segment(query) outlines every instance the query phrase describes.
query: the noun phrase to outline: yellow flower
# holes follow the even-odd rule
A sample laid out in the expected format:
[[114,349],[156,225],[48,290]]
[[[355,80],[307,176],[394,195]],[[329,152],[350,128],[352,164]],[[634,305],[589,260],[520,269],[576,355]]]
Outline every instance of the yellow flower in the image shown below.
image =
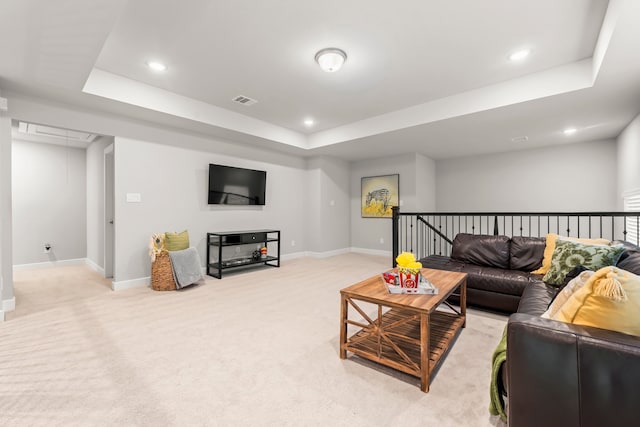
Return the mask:
[[397,256],[396,260],[398,267],[408,268],[409,264],[414,263],[416,262],[415,257],[412,253],[408,252],[403,252]]
[[412,262],[406,267],[409,268],[411,270],[418,270],[422,269],[422,264],[419,262]]

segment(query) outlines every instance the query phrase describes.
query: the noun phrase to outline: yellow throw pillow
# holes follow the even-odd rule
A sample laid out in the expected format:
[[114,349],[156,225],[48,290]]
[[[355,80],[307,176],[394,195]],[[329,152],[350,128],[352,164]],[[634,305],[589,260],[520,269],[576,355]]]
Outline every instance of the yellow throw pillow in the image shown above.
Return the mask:
[[168,232],[165,233],[165,246],[166,250],[171,251],[177,251],[187,249],[189,248],[189,237],[188,232],[186,229],[182,233]]
[[550,268],[553,254],[556,246],[556,242],[558,238],[565,240],[568,240],[585,244],[601,244],[606,245],[610,244],[610,241],[603,239],[589,239],[569,237],[559,236],[553,232],[546,235],[546,244],[543,256],[542,266],[538,269],[531,272],[531,274],[546,274]]
[[617,267],[609,266],[598,270],[579,290],[574,293],[552,318],[560,321],[616,331],[640,337],[640,283],[640,277]]

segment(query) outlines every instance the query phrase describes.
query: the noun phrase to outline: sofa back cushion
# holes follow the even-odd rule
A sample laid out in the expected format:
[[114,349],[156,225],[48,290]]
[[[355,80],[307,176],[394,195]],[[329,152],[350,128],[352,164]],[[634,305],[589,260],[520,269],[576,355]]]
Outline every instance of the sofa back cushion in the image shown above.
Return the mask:
[[509,254],[510,240],[508,236],[492,235],[475,235],[463,233],[459,233],[454,240],[451,254],[451,258],[460,261],[485,266],[507,269],[509,269]]
[[622,269],[630,272],[636,275],[640,276],[640,249],[630,249],[627,244],[625,247],[626,249],[618,261],[617,266]]
[[535,237],[515,236],[511,238],[510,249],[510,270],[532,271],[541,267],[546,244],[545,238]]

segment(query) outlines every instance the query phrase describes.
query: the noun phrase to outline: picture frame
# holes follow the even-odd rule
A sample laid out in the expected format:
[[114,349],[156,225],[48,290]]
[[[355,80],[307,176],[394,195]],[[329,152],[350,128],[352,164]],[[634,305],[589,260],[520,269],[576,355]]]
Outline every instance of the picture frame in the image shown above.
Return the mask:
[[392,218],[392,212],[391,207],[399,205],[399,174],[384,175],[365,177],[361,177],[361,218]]

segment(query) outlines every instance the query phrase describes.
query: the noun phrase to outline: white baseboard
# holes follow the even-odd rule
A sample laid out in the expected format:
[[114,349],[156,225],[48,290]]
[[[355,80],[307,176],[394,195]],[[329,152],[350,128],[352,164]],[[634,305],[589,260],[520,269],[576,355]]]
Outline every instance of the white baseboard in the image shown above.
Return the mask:
[[293,259],[307,257],[308,255],[308,253],[304,251],[303,252],[299,252],[287,254],[285,255],[281,255],[280,259],[283,260],[291,260]]
[[82,265],[87,265],[87,258],[80,258],[78,259],[72,259],[35,263],[25,264],[13,265],[13,271],[17,271],[29,269],[42,268],[52,267],[59,266]]
[[15,310],[15,297],[6,300],[2,300],[2,304],[0,308],[1,311],[6,312],[12,311]]
[[390,251],[378,250],[363,248],[352,247],[351,252],[371,255],[382,256],[390,258],[392,257],[392,252]]
[[316,252],[310,251],[306,254],[310,257],[320,259],[336,256],[348,253],[350,252],[350,248],[341,248],[343,249],[338,249],[330,251],[320,252]]
[[112,290],[117,291],[135,288],[142,287],[146,287],[150,286],[151,281],[151,277],[143,277],[143,278],[121,281],[112,281]]
[[86,258],[85,261],[86,265],[87,265],[95,271],[99,273],[103,276],[104,276],[104,268],[101,267],[96,263],[92,260],[88,258]]

